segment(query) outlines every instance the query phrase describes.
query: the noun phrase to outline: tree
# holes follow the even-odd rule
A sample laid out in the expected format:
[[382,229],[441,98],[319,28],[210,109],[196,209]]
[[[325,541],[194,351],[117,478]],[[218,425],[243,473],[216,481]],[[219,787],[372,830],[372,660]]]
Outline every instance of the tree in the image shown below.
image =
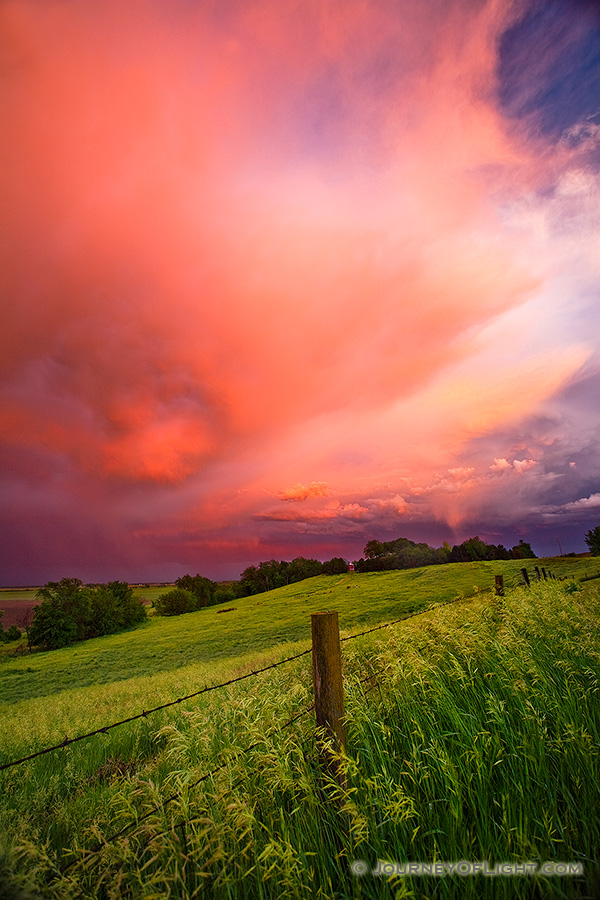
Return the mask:
[[450,561],[453,562],[465,562],[481,560],[486,560],[492,558],[489,554],[490,547],[477,536],[465,540],[462,544],[453,546]]
[[61,606],[60,601],[55,597],[45,597],[41,605],[35,608],[34,618],[29,632],[32,644],[41,645],[50,650],[62,648],[77,640],[77,625],[74,619],[70,618]]
[[363,551],[366,558],[370,560],[384,556],[386,552],[385,546],[382,542],[372,539],[365,546]]
[[167,592],[160,595],[154,603],[157,614],[163,616],[170,616],[183,614],[189,612],[196,611],[199,607],[199,602],[197,597],[189,591],[183,588],[177,587]]
[[529,543],[525,542],[521,539],[518,545],[513,546],[510,552],[510,557],[513,559],[532,559],[537,558]]
[[589,549],[592,556],[600,556],[600,526],[596,526],[595,528],[587,532],[585,536],[585,541]]
[[77,578],[65,578],[58,582],[49,582],[37,592],[36,597],[41,599],[41,605],[35,607],[32,623],[27,632],[29,644],[43,645],[48,649],[57,649],[79,640],[83,640],[112,633],[135,624],[146,618],[146,610],[140,599],[135,597],[132,589],[127,583],[115,581],[104,585],[85,585]]
[[35,608],[27,607],[17,619],[17,625],[26,633],[28,648],[31,652],[32,644],[31,635],[30,633],[35,611]]
[[116,623],[117,629],[126,628],[144,621],[147,617],[146,607],[140,598],[135,596],[133,589],[127,582],[113,581],[104,586],[99,587],[105,587],[112,595],[115,601],[116,611]]
[[49,582],[37,591],[36,597],[42,600],[41,605],[35,608],[34,616],[30,632],[32,644],[43,645],[48,649],[56,649],[85,638],[91,612],[89,598],[84,591],[82,582],[76,578],[64,578],[59,582]]
[[21,630],[14,624],[7,629],[7,630],[2,632],[1,637],[3,641],[7,643],[20,639],[21,635]]
[[198,600],[199,607],[209,606],[214,602],[215,584],[209,579],[198,574],[194,576],[187,574],[177,579],[175,583],[177,587],[185,589],[195,595]]
[[323,574],[330,575],[345,574],[348,570],[348,563],[342,558],[337,557],[322,563],[322,570]]
[[290,562],[287,569],[287,583],[293,583],[299,581],[318,575],[322,574],[323,570],[323,565],[320,561],[311,558],[297,557]]
[[214,604],[230,603],[237,599],[238,595],[235,588],[232,584],[223,584],[216,587],[214,595]]

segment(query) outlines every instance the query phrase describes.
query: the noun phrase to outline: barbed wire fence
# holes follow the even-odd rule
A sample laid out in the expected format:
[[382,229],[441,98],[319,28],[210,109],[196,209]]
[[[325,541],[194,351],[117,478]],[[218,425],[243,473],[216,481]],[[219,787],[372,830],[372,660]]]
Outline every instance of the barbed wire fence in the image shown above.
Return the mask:
[[160,711],[207,693],[226,687],[300,658],[311,653],[311,648],[300,653],[256,670],[252,670],[242,675],[214,685],[206,686],[194,692],[112,723],[73,738],[65,737],[63,741],[15,760],[0,765],[0,771],[8,769],[53,751],[65,748],[70,745],[98,734],[105,734],[110,730],[119,726],[147,717],[153,713]]
[[[147,717],[154,713],[174,706],[207,693],[217,691],[305,657],[314,653],[314,646],[284,659],[216,684],[205,686],[191,693],[72,738],[66,737],[63,741],[6,763],[0,764],[0,772],[24,764],[29,761],[99,734],[105,734],[112,729]],[[149,810],[92,847],[78,851],[83,855],[57,868],[57,875],[63,875],[79,865],[84,865],[121,837],[131,835],[153,816],[162,812],[189,790],[212,778],[228,766],[229,761],[224,761],[154,805]],[[339,644],[354,640],[448,606],[463,602],[467,602],[492,592],[493,588],[484,588],[467,595],[458,596],[445,602],[433,604],[393,620],[350,635],[338,636]],[[275,734],[290,727],[315,709],[317,703],[312,703],[283,723],[275,725],[259,740],[239,750],[236,758],[240,758],[258,747]],[[379,680],[386,670],[380,669],[369,674],[358,682],[361,686],[370,683],[365,695],[377,688],[381,691]],[[523,575],[523,580],[511,579],[511,584],[505,586],[503,580],[500,590],[497,579],[495,594],[504,597],[504,592],[530,583]],[[191,818],[172,825],[173,829],[183,828],[195,819]],[[230,786],[229,791],[233,790],[243,782],[244,776]],[[169,833],[170,829],[159,832],[155,838]],[[542,576],[536,568],[537,579],[541,580]]]
[[[61,741],[9,762],[0,764],[0,772],[19,765],[54,751],[64,749],[68,746],[99,734],[104,734],[115,728],[149,716],[154,713],[180,704],[194,698],[232,685],[299,659],[313,652],[311,647],[296,654],[258,669],[253,669],[241,675],[213,685],[208,685],[188,694],[124,718],[71,738],[67,736]],[[340,637],[340,642],[347,642],[374,632],[391,627],[404,621],[453,604],[468,601],[486,592],[490,592],[492,588],[483,588],[471,594],[465,594],[444,602],[433,604],[388,622],[373,627],[354,634]],[[513,579],[509,590],[527,582]]]

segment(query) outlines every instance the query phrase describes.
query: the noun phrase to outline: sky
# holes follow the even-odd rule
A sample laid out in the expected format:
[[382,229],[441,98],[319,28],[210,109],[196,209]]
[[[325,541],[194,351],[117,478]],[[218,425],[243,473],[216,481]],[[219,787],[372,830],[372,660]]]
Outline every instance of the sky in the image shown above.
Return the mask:
[[475,536],[510,547],[524,538],[539,555],[586,551],[584,533],[600,523],[600,5],[589,0],[130,0],[3,0],[0,4],[0,291],[3,323],[0,362],[0,584],[35,584],[70,576],[90,580],[169,581],[189,571],[216,579],[237,578],[246,566],[268,559],[359,557],[367,540],[404,537],[438,546]]

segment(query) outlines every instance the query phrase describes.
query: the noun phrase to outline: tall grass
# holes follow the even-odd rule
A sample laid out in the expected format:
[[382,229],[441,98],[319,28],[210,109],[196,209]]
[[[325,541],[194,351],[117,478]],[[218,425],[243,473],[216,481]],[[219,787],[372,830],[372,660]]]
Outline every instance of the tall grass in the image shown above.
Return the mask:
[[[340,759],[341,776],[333,777],[321,764],[310,713],[284,729],[277,727],[311,704],[309,657],[170,711],[13,769],[1,776],[0,830],[12,836],[5,863],[11,873],[4,893],[16,897],[19,887],[46,898],[266,898],[510,898],[591,896],[600,848],[600,710],[598,699],[600,680],[600,598],[594,584],[569,592],[562,583],[546,582],[510,592],[503,601],[484,596],[429,612],[401,624],[343,644],[349,755]],[[585,878],[379,877],[369,874],[378,861],[464,861],[581,860]],[[369,870],[362,878],[351,873],[352,860],[364,860]],[[220,764],[214,776],[193,787],[195,781]],[[135,827],[120,837],[109,839],[131,823]]]

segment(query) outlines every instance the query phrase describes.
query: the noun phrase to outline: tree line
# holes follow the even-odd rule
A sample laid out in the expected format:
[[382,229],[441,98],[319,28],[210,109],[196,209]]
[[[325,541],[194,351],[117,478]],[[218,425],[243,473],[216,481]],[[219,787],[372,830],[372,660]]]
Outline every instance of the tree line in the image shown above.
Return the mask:
[[[339,556],[324,562],[311,558],[298,557],[290,561],[270,559],[245,568],[238,581],[217,584],[202,576],[185,575],[175,582],[176,587],[160,597],[154,604],[158,615],[175,615],[243,597],[265,592],[315,576],[343,574],[349,570],[349,563]],[[502,545],[487,544],[476,536],[452,547],[447,543],[436,549],[425,543],[417,543],[403,537],[387,542],[370,540],[363,549],[364,557],[352,563],[356,572],[366,572],[402,569],[455,562],[499,559],[503,560],[537,558],[530,545],[522,540],[509,550]]]
[[264,561],[246,568],[238,581],[216,583],[198,574],[194,576],[187,574],[177,579],[174,588],[161,595],[153,604],[158,615],[176,615],[197,610],[209,606],[234,601],[239,598],[261,593],[317,575],[326,574],[333,575],[348,572],[348,563],[342,558],[334,558],[325,562],[298,557],[290,562],[273,560]]
[[425,543],[417,543],[405,538],[400,538],[387,542],[370,540],[363,549],[364,557],[354,563],[355,571],[366,572],[413,568],[424,566],[457,562],[468,562],[482,560],[503,560],[537,558],[530,545],[522,540],[509,550],[502,545],[487,544],[476,536],[466,540],[460,544],[452,547],[446,542],[440,548],[434,548]]
[[[126,582],[114,581],[103,584],[83,584],[78,578],[64,578],[59,582],[49,582],[37,591],[36,598],[42,600],[25,626],[29,648],[36,646],[46,649],[57,649],[75,642],[114,633],[144,621],[147,616],[145,605]],[[156,614],[166,616],[177,615],[210,606],[234,601],[239,598],[265,592],[315,576],[345,574],[349,569],[349,563],[339,556],[323,562],[312,558],[297,557],[290,561],[270,559],[248,567],[241,573],[239,581],[215,582],[204,576],[186,574],[175,581],[173,588],[164,592],[153,602]],[[364,556],[352,564],[356,572],[382,571],[478,560],[532,559],[537,557],[528,543],[521,540],[509,550],[502,545],[486,544],[477,535],[451,547],[446,541],[439,549],[401,537],[391,541],[369,540],[363,549]],[[586,534],[585,539],[593,555],[600,555],[600,526]],[[16,626],[3,633],[0,613],[0,639],[13,640],[21,635]]]

